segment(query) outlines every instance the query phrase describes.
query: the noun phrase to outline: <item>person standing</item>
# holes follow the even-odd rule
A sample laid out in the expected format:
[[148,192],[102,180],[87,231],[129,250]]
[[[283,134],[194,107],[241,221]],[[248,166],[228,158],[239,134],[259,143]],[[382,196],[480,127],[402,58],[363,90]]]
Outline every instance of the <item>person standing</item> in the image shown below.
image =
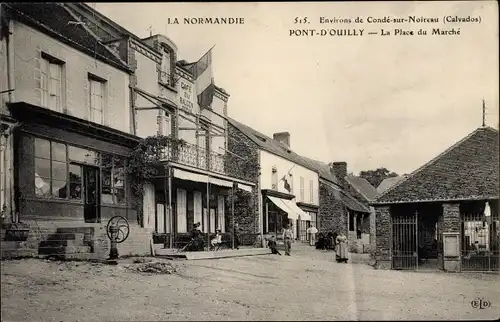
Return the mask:
[[337,262],[343,262],[347,263],[348,259],[348,255],[347,238],[343,233],[340,233],[336,238],[336,258]]
[[283,232],[283,237],[285,248],[285,255],[290,256],[291,250],[291,245],[293,238],[293,233],[292,229],[290,229],[288,224],[286,224],[284,228],[285,228]]

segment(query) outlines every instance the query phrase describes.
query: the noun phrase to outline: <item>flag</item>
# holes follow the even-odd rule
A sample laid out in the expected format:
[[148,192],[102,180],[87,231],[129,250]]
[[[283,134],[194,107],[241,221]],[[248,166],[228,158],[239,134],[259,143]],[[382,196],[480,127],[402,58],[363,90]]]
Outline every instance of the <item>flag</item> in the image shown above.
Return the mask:
[[284,188],[290,193],[291,191],[291,187],[286,178],[286,174],[285,177],[284,175],[282,179],[284,182]]
[[215,87],[212,66],[212,49],[210,49],[203,57],[192,66],[191,70],[193,75],[195,79],[195,84],[197,95],[197,99],[201,109],[210,108],[214,97]]

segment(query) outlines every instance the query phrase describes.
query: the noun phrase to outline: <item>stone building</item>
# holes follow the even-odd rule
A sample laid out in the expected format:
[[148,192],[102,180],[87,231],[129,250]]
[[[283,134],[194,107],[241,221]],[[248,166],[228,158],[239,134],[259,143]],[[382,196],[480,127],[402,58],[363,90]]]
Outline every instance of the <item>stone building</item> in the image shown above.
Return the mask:
[[499,138],[498,130],[484,126],[477,129],[464,138],[381,194],[372,204],[375,208],[376,216],[376,255],[379,267],[397,269],[442,269],[452,271],[475,270],[473,271],[499,270],[499,217],[498,213],[499,191],[498,181],[499,163]]
[[[130,77],[131,96],[130,103],[135,134],[141,138],[164,136],[170,139],[160,157],[157,174],[145,185],[142,205],[139,218],[138,227],[146,229],[156,248],[182,248],[190,240],[189,233],[195,223],[199,222],[208,240],[214,235],[217,229],[221,230],[225,242],[232,237],[232,218],[234,214],[231,202],[232,195],[252,194],[254,188],[246,173],[238,173],[232,170],[226,153],[228,136],[227,129],[227,121],[229,94],[223,89],[213,83],[210,105],[200,106],[198,99],[198,65],[178,59],[177,46],[165,35],[152,35],[146,39],[141,39],[85,4],[69,4],[85,23],[98,32],[103,42],[113,47],[118,55],[129,64],[133,72]],[[209,65],[205,72],[212,72],[211,59]],[[208,52],[200,61],[212,54]]]
[[132,71],[118,55],[105,45],[62,3],[44,4],[2,3],[0,39],[2,74],[2,127],[3,131],[2,172],[2,216],[7,229],[2,231],[8,238],[23,235],[22,242],[11,240],[2,244],[3,256],[12,250],[22,255],[64,253],[70,257],[84,254],[90,257],[105,256],[108,245],[105,229],[106,221],[117,214],[130,219],[136,217],[130,201],[129,179],[126,175],[127,156],[140,139],[134,135],[129,104],[129,77]]
[[251,171],[255,168],[259,168],[259,174],[254,179],[259,192],[256,216],[256,222],[258,230],[264,238],[270,235],[276,235],[279,239],[285,223],[291,225],[295,235],[295,239],[304,242],[308,242],[306,230],[311,226],[318,227],[319,191],[318,187],[319,179],[317,171],[303,158],[291,150],[290,143],[290,134],[286,132],[276,133],[271,138],[259,132],[252,128],[233,119],[229,119],[229,135],[233,138],[228,141],[229,151],[244,157],[243,159],[233,158],[234,166],[245,172],[249,166]]
[[[375,227],[373,216],[365,195],[372,196],[372,191],[363,184],[362,180],[358,180],[347,175],[347,162],[334,162],[330,165],[316,160],[307,159],[313,168],[317,169],[319,176],[319,202],[320,206],[319,211],[320,232],[326,233],[333,232],[342,233],[349,237],[349,246],[351,251],[361,252],[369,250],[368,245],[375,241],[373,239]],[[356,233],[358,227],[360,227],[362,234],[359,239]]]
[[[219,228],[229,237],[232,226],[231,198],[236,199],[236,195],[252,194],[255,190],[253,180],[245,180],[246,175],[233,170],[227,158],[227,114],[229,93],[211,83],[211,105],[200,108],[197,99],[197,81],[191,64],[177,60],[177,47],[165,36],[157,35],[141,39],[84,3],[22,4],[2,4],[1,17],[0,66],[9,72],[0,76],[2,124],[1,189],[2,218],[5,223],[23,223],[28,225],[29,233],[27,240],[20,243],[12,241],[15,252],[34,255],[56,251],[68,257],[106,257],[109,247],[106,226],[112,216],[121,216],[127,219],[129,226],[128,239],[119,245],[120,255],[150,254],[152,241],[162,247],[182,247],[194,222],[199,221],[208,238]],[[167,137],[169,144],[162,146],[157,175],[149,178],[142,191],[134,191],[134,175],[129,173],[131,154],[147,137]],[[10,236],[16,227],[27,226],[10,224],[1,234]]]

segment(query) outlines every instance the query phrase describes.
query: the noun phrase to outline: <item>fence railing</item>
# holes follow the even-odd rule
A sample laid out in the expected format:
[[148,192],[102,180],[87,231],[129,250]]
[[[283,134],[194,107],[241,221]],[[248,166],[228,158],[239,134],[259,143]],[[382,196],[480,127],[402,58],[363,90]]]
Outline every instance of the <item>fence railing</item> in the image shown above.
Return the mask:
[[225,156],[212,150],[208,150],[202,147],[189,143],[185,143],[181,145],[169,145],[164,148],[161,154],[161,161],[171,161],[195,167],[200,169],[207,170],[217,173],[226,174],[225,167]]

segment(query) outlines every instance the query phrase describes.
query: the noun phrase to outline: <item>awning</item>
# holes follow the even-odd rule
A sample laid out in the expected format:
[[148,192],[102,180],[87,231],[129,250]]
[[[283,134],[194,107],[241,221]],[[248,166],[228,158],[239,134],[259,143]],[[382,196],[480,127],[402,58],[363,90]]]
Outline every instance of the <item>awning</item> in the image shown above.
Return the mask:
[[269,199],[278,207],[284,211],[288,214],[289,219],[296,220],[298,220],[300,215],[301,220],[311,220],[310,216],[308,214],[298,207],[292,201],[284,199],[281,199],[276,197],[268,196]]
[[253,189],[252,186],[245,185],[240,183],[238,183],[238,188],[248,192],[252,192]]
[[290,200],[282,199],[281,199],[293,212],[298,214],[300,216],[300,220],[306,221],[310,221],[311,219],[311,218],[308,212],[306,212],[297,206],[295,202]]
[[191,181],[204,183],[208,182],[208,176],[206,175],[191,172],[185,171],[178,169],[174,169],[173,174],[174,177],[179,179]]
[[[206,175],[182,170],[178,169],[174,169],[173,174],[174,177],[179,179],[202,183],[206,184],[207,182],[213,185],[215,185],[229,188],[233,187],[233,181],[225,180]],[[252,186],[245,185],[238,183],[238,188],[252,193]]]
[[233,185],[234,184],[230,181],[219,179],[211,177],[207,180],[209,180],[210,184],[212,184],[225,187],[232,187]]

